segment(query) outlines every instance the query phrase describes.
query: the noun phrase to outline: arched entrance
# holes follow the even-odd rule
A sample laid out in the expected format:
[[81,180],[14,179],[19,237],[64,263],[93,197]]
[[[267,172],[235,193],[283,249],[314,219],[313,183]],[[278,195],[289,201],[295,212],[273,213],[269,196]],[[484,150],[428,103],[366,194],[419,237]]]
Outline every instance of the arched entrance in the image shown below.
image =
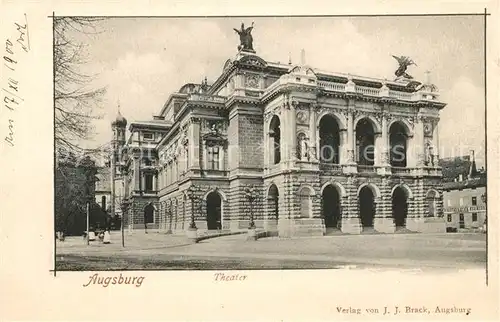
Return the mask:
[[425,217],[436,217],[437,215],[437,206],[439,199],[439,193],[432,189],[427,192],[426,197],[427,209]]
[[332,185],[328,185],[323,189],[322,196],[322,215],[324,219],[326,229],[327,228],[338,228],[340,223],[341,214],[340,207],[340,196],[336,188]]
[[268,215],[268,219],[274,220],[278,221],[279,215],[278,207],[279,203],[279,192],[277,187],[274,183],[269,187],[267,201]]
[[356,128],[356,148],[357,146],[356,155],[356,160],[359,165],[373,166],[375,159],[375,132],[374,127],[370,120],[366,118],[363,118],[357,123]]
[[222,205],[222,201],[220,196],[217,192],[213,191],[207,195],[206,201],[207,203],[207,229],[210,230],[218,229],[222,229],[221,220]]
[[390,162],[391,166],[398,167],[407,167],[407,151],[408,133],[406,129],[401,122],[396,122],[391,125],[389,130],[390,152]]
[[320,147],[320,158],[321,162],[326,163],[335,164],[339,164],[340,160],[339,148],[340,144],[340,138],[339,125],[337,121],[332,115],[326,115],[321,118],[319,125]]
[[373,221],[375,213],[375,198],[374,194],[372,190],[369,186],[364,186],[359,192],[358,201],[359,199],[359,210],[362,227],[373,227]]
[[150,203],[144,207],[144,223],[147,224],[154,223],[154,206]]
[[406,223],[406,220],[408,212],[408,197],[406,191],[402,187],[398,187],[393,191],[392,198],[392,213],[394,221],[396,227],[405,227]]

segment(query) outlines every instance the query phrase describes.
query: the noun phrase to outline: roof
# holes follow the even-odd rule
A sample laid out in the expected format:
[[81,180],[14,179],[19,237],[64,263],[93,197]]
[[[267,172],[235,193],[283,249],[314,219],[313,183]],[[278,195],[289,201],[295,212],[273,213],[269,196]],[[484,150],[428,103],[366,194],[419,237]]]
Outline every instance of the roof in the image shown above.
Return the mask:
[[149,120],[147,121],[134,121],[130,123],[130,130],[134,127],[141,128],[150,128],[163,129],[168,130],[172,125],[172,123],[168,121],[162,120]]
[[125,127],[127,123],[127,121],[121,114],[120,110],[118,110],[117,116],[115,120],[115,121],[112,122],[112,125],[121,126]]
[[480,175],[480,176],[473,178],[455,182],[446,182],[443,184],[443,188],[445,191],[448,190],[455,190],[473,188],[486,187],[487,179],[485,174]]

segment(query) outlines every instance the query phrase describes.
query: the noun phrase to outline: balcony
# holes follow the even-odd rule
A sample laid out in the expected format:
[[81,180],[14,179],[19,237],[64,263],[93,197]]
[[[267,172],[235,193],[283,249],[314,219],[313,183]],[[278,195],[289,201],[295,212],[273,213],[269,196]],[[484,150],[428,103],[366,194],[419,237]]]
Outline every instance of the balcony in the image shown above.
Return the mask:
[[392,174],[399,175],[410,175],[412,170],[411,168],[403,167],[398,167],[392,166],[391,169]]
[[340,173],[341,175],[342,171],[342,167],[340,164],[324,163],[320,163],[319,167],[321,171],[327,172]]
[[221,96],[212,95],[196,94],[190,94],[189,98],[187,99],[190,101],[209,102],[212,103],[219,103],[224,104],[226,99],[225,97]]
[[375,167],[370,165],[357,165],[357,169],[358,173],[375,173]]
[[317,81],[318,87],[328,90],[340,92],[345,92],[346,85],[341,83],[336,83],[324,81]]

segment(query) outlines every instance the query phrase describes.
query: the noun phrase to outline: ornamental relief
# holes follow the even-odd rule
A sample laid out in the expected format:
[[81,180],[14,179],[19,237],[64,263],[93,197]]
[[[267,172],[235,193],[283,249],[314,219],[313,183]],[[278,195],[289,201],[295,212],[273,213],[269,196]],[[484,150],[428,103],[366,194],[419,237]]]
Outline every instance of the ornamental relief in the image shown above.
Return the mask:
[[248,74],[246,75],[245,76],[245,87],[250,88],[259,89],[260,81],[260,77],[257,75],[252,74]]
[[308,112],[304,110],[301,110],[297,112],[296,119],[298,124],[307,124],[309,121],[309,114]]
[[212,133],[221,134],[225,134],[227,130],[227,125],[225,121],[223,120],[203,119],[201,123],[201,133],[203,134]]
[[425,137],[432,137],[433,135],[434,130],[437,125],[440,119],[436,118],[420,117],[420,120],[423,122],[424,134]]

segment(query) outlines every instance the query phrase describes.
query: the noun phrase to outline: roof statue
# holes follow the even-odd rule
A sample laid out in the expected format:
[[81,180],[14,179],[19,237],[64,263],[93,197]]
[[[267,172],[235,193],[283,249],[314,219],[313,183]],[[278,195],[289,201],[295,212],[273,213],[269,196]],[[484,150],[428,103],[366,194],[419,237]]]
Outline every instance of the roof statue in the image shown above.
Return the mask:
[[241,30],[234,28],[235,32],[239,34],[240,40],[240,45],[238,46],[238,50],[249,51],[254,52],[253,45],[253,39],[251,33],[254,25],[253,21],[251,26],[247,28],[246,29],[243,22],[241,25]]
[[396,70],[395,75],[398,77],[402,77],[408,79],[412,79],[414,78],[410,75],[406,73],[407,67],[413,65],[417,66],[415,62],[408,57],[406,56],[401,56],[399,57],[392,55],[398,62],[400,67]]

